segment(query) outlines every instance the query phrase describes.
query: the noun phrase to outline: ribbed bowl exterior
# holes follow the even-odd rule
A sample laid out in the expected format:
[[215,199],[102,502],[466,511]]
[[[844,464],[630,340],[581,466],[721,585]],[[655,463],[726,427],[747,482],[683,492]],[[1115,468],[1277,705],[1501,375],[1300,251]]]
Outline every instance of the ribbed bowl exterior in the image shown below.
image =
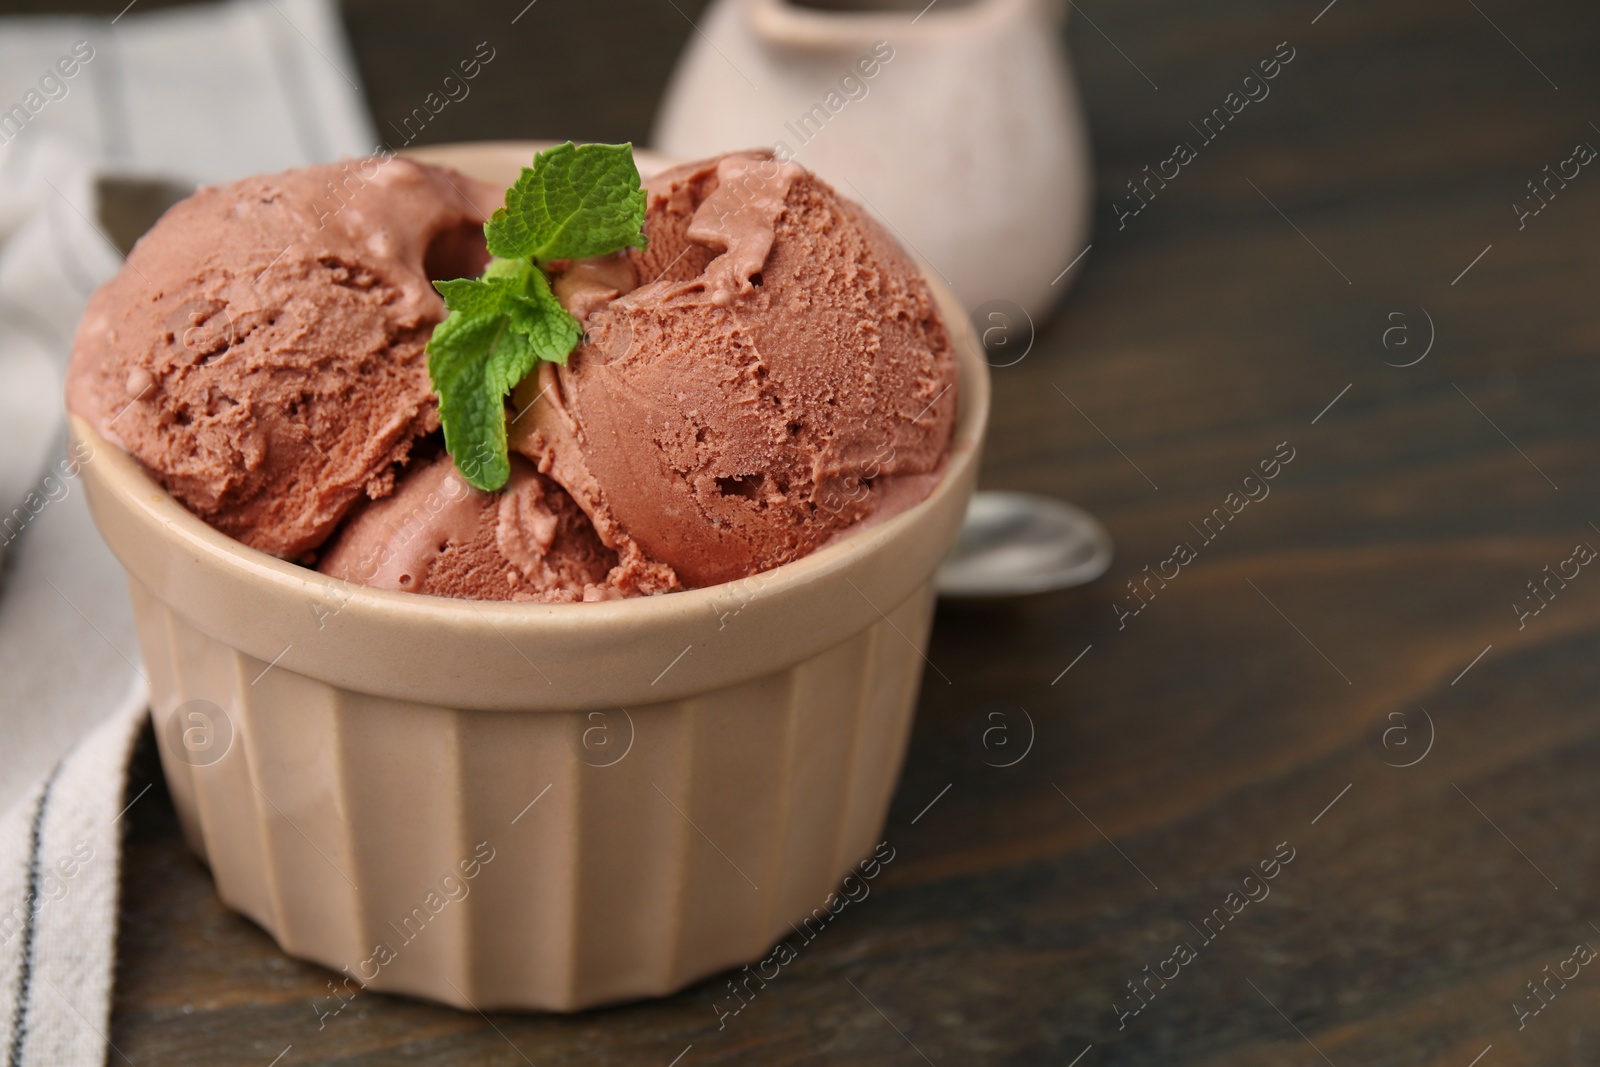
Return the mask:
[[[957,347],[959,412],[946,472],[925,501],[790,563],[736,583],[654,597],[578,605],[480,603],[354,586],[252,550],[202,523],[78,417],[70,419],[89,505],[102,535],[127,570],[165,773],[187,843],[210,867],[223,901],[267,929],[287,952],[342,972],[342,984],[419,995],[461,1007],[563,1010],[669,993],[717,971],[752,961],[819,908],[853,865],[874,850],[907,743],[933,610],[932,576],[957,536],[973,488],[989,406],[988,370],[963,310],[939,280],[927,278]],[[430,148],[426,156],[489,180],[509,181],[536,146],[504,143]]]
[[272,933],[286,951],[345,972],[370,988],[418,995],[460,1006],[565,1010],[671,992],[708,975],[755,959],[823,903],[843,875],[877,843],[909,733],[933,602],[927,586],[858,635],[780,671],[683,699],[610,712],[507,713],[411,704],[339,688],[246,655],[200,632],[132,581],[157,730],[170,738],[177,709],[196,699],[221,706],[233,736],[226,756],[196,766],[175,745],[160,746],[166,775],[189,846],[211,866],[222,900]]

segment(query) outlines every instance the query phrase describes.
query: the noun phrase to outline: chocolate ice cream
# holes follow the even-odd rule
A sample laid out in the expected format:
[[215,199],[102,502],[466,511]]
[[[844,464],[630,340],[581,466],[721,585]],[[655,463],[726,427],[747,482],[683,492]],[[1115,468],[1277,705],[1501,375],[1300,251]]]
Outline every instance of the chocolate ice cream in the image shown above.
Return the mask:
[[262,551],[293,558],[321,543],[361,498],[386,496],[418,437],[439,426],[423,348],[445,310],[429,279],[477,272],[486,260],[480,228],[502,192],[454,172],[401,159],[312,167],[201,190],[169,211],[132,251],[124,268],[92,297],[77,335],[68,386],[69,405],[104,437],[128,450],[178,499],[213,526]]
[[956,409],[954,356],[947,334],[917,267],[876,222],[814,175],[762,153],[739,153],[666,171],[646,183],[648,247],[573,265],[554,279],[555,293],[586,326],[586,339],[564,367],[546,364],[515,393],[511,443],[571,493],[621,560],[615,580],[647,592],[734,580],[803,556],[852,524],[910,505],[927,494],[943,466]]
[[466,483],[448,455],[441,454],[407,472],[392,495],[365,506],[347,522],[325,551],[319,569],[335,577],[380,588],[470,599],[563,602],[606,598],[612,594],[602,586],[617,556],[599,542],[588,520],[564,491],[519,457],[513,459],[511,477],[503,491],[485,494]]
[[444,169],[401,160],[315,167],[203,190],[167,213],[91,303],[75,342],[68,403],[201,518],[247,544],[364,585],[460,598],[562,602],[659,593],[739,579],[806,555],[833,538],[921,501],[943,472],[957,405],[952,344],[918,268],[876,221],[801,167],[752,151],[671,169],[646,182],[645,247],[596,259],[546,264],[555,295],[586,331],[564,366],[546,361],[515,390],[508,408],[511,480],[495,494],[472,489],[438,443],[439,414],[423,348],[446,312],[431,280],[477,276],[487,261],[482,226],[503,192]]

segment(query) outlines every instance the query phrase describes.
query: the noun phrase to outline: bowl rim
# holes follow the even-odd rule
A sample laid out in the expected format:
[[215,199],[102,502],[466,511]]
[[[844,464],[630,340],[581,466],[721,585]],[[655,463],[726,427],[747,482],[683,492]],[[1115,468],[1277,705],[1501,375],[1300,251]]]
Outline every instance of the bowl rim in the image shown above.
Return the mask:
[[[89,444],[103,484],[132,508],[146,510],[148,504],[172,505],[178,511],[158,518],[185,547],[224,566],[241,566],[272,582],[292,579],[297,587],[304,581],[344,596],[442,622],[456,618],[464,605],[496,614],[496,622],[542,616],[561,621],[620,611],[647,616],[662,605],[705,608],[734,586],[755,580],[776,589],[813,580],[813,573],[834,570],[834,565],[864,553],[873,542],[895,538],[901,530],[917,526],[938,502],[958,490],[959,474],[975,462],[987,421],[989,389],[985,366],[970,344],[957,344],[958,406],[948,460],[938,482],[924,500],[885,520],[868,519],[798,559],[737,580],[655,595],[585,603],[550,603],[467,599],[384,589],[337,578],[249,546],[203,521],[157,483],[134,457],[100,436],[80,415],[69,413],[73,440]],[[942,286],[935,277],[927,277],[929,284]]]

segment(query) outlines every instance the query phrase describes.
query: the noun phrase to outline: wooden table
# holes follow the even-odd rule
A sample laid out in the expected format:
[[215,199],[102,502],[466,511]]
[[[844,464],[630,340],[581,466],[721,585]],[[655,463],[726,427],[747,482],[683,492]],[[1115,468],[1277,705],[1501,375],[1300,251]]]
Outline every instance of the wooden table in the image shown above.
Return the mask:
[[[1073,296],[1019,364],[999,369],[985,485],[1063,495],[1100,514],[1118,544],[1111,575],[1090,588],[984,610],[942,609],[909,758],[886,832],[899,852],[870,895],[720,1032],[713,981],[663,1001],[566,1017],[481,1016],[370,994],[319,1030],[315,1007],[329,974],[283,956],[260,930],[222,909],[156,792],[133,810],[112,1040],[132,1063],[855,1064],[1555,1065],[1600,1063],[1600,975],[1576,963],[1575,945],[1600,942],[1600,799],[1600,574],[1571,561],[1577,544],[1600,545],[1597,446],[1600,175],[1581,173],[1520,230],[1512,205],[1581,141],[1599,144],[1600,14],[1580,3],[1464,0],[1189,3],[1085,0],[1069,34],[1094,129],[1101,191],[1093,250],[1076,269]],[[657,91],[700,6],[687,0],[544,1],[511,26],[519,0],[440,20],[437,3],[358,0],[346,16],[380,124],[407,113],[481,39],[504,54],[426,138],[643,138]],[[1121,229],[1113,202],[1282,43],[1295,54],[1270,87]],[[1517,613],[1548,566],[1578,575]],[[1245,477],[1291,450],[1269,482]]]

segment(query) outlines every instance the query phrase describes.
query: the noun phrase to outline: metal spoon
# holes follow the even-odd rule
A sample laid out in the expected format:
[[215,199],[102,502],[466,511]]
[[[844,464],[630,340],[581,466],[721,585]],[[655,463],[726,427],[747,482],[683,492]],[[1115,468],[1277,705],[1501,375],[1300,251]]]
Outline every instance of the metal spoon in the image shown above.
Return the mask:
[[938,594],[951,599],[992,599],[1021,596],[1068,588],[1090,582],[1108,570],[1112,556],[1112,540],[1102,524],[1089,513],[1067,502],[1035,494],[1008,492],[978,492],[972,498],[957,542],[936,576]]

